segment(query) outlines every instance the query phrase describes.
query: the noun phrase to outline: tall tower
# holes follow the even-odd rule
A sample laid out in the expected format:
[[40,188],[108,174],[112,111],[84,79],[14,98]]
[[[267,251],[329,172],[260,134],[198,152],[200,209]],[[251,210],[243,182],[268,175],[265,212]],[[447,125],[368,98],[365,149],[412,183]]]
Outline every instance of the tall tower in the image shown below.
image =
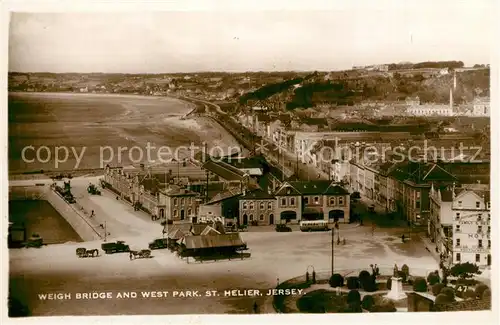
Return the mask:
[[450,109],[453,109],[453,90],[454,89],[450,88],[450,94],[449,105]]

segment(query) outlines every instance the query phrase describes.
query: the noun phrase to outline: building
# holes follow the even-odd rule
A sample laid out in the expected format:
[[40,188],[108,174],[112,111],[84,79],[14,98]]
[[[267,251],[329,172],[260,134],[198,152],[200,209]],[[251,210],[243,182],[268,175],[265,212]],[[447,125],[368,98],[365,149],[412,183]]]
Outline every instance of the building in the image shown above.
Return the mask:
[[490,235],[491,231],[490,220],[490,191],[485,191],[464,189],[452,191],[454,195],[452,204],[453,216],[453,250],[452,261],[454,264],[468,262],[482,266],[491,265],[491,242]]
[[432,189],[431,194],[432,208],[429,231],[429,235],[431,239],[436,245],[436,251],[449,258],[449,262],[454,264],[468,262],[482,266],[491,265],[490,212],[490,194],[489,190],[481,190],[457,187],[450,190]]
[[290,181],[283,184],[274,195],[277,201],[275,211],[276,223],[289,222],[297,223],[303,220],[327,220],[331,222],[337,221],[345,223],[349,223],[350,209],[350,205],[349,192],[334,182],[322,180],[314,181]]
[[224,224],[233,223],[237,224],[239,213],[239,200],[238,198],[242,195],[242,191],[234,190],[226,190],[228,191],[221,192],[216,195],[208,202],[204,204],[199,207],[199,214],[200,220],[208,219],[209,220],[217,217],[221,218],[224,222]]
[[158,212],[158,217],[174,221],[179,221],[190,220],[198,215],[198,206],[199,204],[198,193],[190,191],[184,188],[180,188],[176,186],[173,186],[167,189],[159,191],[159,206],[161,207]]
[[276,199],[273,195],[259,189],[256,189],[245,193],[239,197],[239,223],[244,225],[248,224],[259,225],[271,225],[275,223],[275,211]]
[[454,112],[452,107],[448,105],[431,105],[423,104],[425,105],[412,106],[407,109],[407,114],[411,116],[453,116]]
[[474,99],[473,106],[473,116],[478,116],[489,117],[490,115],[490,99],[485,97],[486,98],[478,98]]

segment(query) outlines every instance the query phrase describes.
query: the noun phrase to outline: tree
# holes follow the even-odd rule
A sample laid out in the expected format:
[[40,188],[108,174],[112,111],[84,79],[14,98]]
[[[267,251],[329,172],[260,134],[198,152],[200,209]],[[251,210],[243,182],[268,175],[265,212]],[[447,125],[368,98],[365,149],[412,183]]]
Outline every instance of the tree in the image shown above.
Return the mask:
[[427,280],[428,284],[432,286],[440,282],[439,272],[432,272],[427,276]]
[[454,276],[459,277],[462,279],[471,278],[475,275],[477,275],[481,274],[481,272],[476,264],[473,264],[469,262],[464,263],[456,264],[450,269],[450,275]]
[[375,301],[372,295],[367,295],[363,297],[362,301],[362,305],[363,309],[370,311],[375,302]]
[[442,294],[446,295],[449,299],[449,301],[454,301],[455,299],[455,293],[453,289],[449,287],[446,287],[441,290],[440,294]]

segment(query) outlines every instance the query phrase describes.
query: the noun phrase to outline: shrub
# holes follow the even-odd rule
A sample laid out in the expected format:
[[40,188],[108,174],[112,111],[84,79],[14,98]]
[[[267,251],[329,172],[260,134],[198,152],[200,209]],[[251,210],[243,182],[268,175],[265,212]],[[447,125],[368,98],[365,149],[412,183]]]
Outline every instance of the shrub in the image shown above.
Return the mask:
[[361,271],[359,275],[359,283],[362,289],[369,292],[377,291],[377,287],[375,279],[369,272],[365,271]]
[[417,292],[426,292],[427,290],[427,283],[425,279],[420,277],[416,277],[414,282],[413,285],[413,290]]
[[361,298],[360,294],[358,290],[350,290],[347,296],[347,303],[350,305],[360,305],[361,303]]
[[441,283],[437,283],[432,286],[432,292],[434,296],[436,296],[440,294],[443,288],[445,288],[445,285]]
[[449,287],[446,287],[441,290],[440,294],[442,294],[446,295],[449,299],[450,303],[451,302],[455,300],[455,293],[453,289]]
[[[476,298],[476,294],[473,289],[470,289],[466,290],[463,294],[463,298],[467,300],[475,299]],[[486,290],[485,291],[486,293]]]
[[372,295],[367,295],[363,297],[362,302],[361,304],[363,309],[370,311],[373,306],[375,302],[375,300]]
[[486,289],[489,289],[487,285],[483,284],[478,284],[475,289],[476,297],[480,299],[482,298],[483,294]]
[[387,290],[391,290],[392,284],[392,280],[393,279],[389,278],[387,280],[386,287],[387,285]]
[[402,280],[403,283],[406,283],[407,279],[407,274],[401,270],[399,272],[398,270],[398,275]]
[[341,275],[337,273],[338,274],[333,274],[330,278],[329,282],[330,286],[335,288],[336,287],[342,287],[344,284],[344,279]]
[[408,278],[410,274],[409,271],[409,267],[405,264],[401,267],[401,271],[405,273],[406,274],[406,278]]
[[486,299],[491,299],[491,291],[488,287],[488,289],[484,290],[483,295],[482,293],[481,299],[485,300]]
[[359,277],[360,282],[367,278],[370,278],[371,276],[371,275],[368,271],[364,270],[360,272],[358,277]]
[[386,299],[386,300],[381,301],[380,304],[377,304],[372,307],[371,312],[396,312],[396,308],[393,301],[389,300]]
[[437,305],[441,305],[450,303],[449,298],[447,295],[443,294],[438,294],[436,298],[434,304]]
[[413,285],[413,284],[415,280],[415,279],[414,277],[410,275],[410,276],[407,277],[407,282],[409,285]]
[[434,285],[440,282],[440,278],[438,273],[434,272],[432,273],[430,273],[427,277],[427,281],[430,286]]
[[347,288],[350,289],[359,289],[359,281],[358,277],[348,277],[347,280]]

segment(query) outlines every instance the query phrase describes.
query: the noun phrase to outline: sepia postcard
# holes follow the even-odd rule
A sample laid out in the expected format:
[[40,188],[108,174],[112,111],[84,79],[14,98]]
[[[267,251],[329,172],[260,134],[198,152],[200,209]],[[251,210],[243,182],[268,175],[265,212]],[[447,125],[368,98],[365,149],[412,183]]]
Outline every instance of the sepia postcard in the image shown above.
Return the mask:
[[453,314],[458,322],[470,319],[496,320],[498,308],[494,247],[498,224],[494,212],[491,121],[494,94],[491,81],[498,72],[492,57],[495,1],[377,1],[328,2],[322,7],[306,1],[244,7],[225,1],[190,2],[162,8],[115,3],[89,10],[69,10],[69,4],[6,9],[8,67],[5,72],[5,182],[3,188],[5,248],[5,313],[8,321],[47,316],[116,316],[221,315],[274,316],[328,314],[335,323],[335,314],[392,319],[415,313],[433,322]]

